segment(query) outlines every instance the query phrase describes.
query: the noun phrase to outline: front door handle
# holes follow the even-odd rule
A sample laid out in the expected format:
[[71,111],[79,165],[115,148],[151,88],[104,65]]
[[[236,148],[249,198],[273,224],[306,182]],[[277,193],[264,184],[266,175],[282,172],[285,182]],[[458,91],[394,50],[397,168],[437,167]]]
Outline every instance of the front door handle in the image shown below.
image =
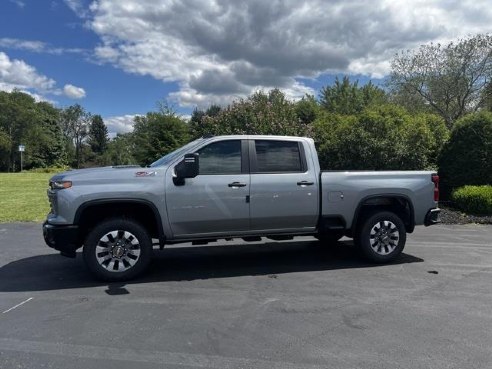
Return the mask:
[[314,185],[314,182],[304,181],[306,180],[298,182],[297,181],[297,185],[300,186],[309,186]]
[[232,182],[234,183],[230,183],[229,182],[228,187],[234,188],[245,187],[246,185],[246,183],[236,182]]

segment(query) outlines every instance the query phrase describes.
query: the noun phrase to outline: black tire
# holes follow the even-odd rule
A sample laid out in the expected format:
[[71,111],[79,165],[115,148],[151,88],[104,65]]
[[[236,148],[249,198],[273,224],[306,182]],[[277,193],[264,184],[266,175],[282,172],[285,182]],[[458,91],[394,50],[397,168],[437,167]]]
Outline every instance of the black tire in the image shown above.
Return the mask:
[[406,241],[406,230],[403,221],[394,213],[387,211],[382,211],[369,214],[367,218],[357,230],[354,241],[364,256],[370,261],[376,263],[387,263],[393,260],[400,255],[404,248]]
[[89,269],[97,279],[105,281],[123,281],[131,279],[142,273],[149,265],[151,261],[153,249],[152,240],[146,229],[136,221],[128,219],[123,219],[113,218],[104,221],[92,229],[87,236],[84,243],[83,256],[86,264]]

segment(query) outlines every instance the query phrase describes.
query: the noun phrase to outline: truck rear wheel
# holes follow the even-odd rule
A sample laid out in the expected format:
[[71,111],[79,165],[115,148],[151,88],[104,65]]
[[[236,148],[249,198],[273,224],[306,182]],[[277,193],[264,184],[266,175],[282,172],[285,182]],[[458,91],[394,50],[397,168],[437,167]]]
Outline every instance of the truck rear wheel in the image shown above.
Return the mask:
[[83,255],[87,266],[97,279],[108,281],[124,281],[135,277],[144,271],[150,263],[152,255],[152,240],[144,227],[134,220],[113,218],[102,222],[90,231],[85,241],[83,251]]
[[394,213],[388,211],[374,212],[362,223],[357,232],[354,241],[366,258],[375,263],[386,263],[391,261],[400,255],[404,248],[406,241],[406,229],[401,219]]

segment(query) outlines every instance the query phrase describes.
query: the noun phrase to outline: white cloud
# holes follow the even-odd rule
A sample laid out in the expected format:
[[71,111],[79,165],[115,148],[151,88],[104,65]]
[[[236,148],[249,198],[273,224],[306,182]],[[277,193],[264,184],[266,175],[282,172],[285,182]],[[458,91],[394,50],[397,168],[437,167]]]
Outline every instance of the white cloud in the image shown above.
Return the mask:
[[85,10],[84,5],[82,0],[63,0],[67,7],[68,7],[77,15],[82,18],[83,18],[87,15],[87,11]]
[[109,136],[112,138],[116,136],[116,134],[121,133],[128,133],[133,131],[134,119],[138,114],[133,115],[113,116],[103,119],[108,129]]
[[66,84],[63,89],[64,94],[68,97],[74,99],[80,99],[85,97],[86,93],[84,89],[70,84]]
[[35,68],[20,60],[14,59],[10,59],[8,55],[3,52],[0,52],[0,81],[6,89],[8,85],[12,88],[25,89],[32,89],[44,92],[51,90],[55,87],[56,82],[52,79],[38,73]]
[[0,51],[0,90],[9,92],[16,89],[29,94],[34,97],[37,101],[45,101],[54,102],[45,95],[60,95],[63,93],[71,98],[80,98],[85,96],[84,89],[68,84],[64,87],[63,91],[56,87],[56,81],[38,72],[35,67],[28,64],[22,60],[12,59],[5,53]]
[[36,93],[10,84],[4,83],[0,81],[0,91],[11,92],[15,89],[16,89],[33,97],[36,102],[40,102],[43,101],[48,102],[52,104],[56,104],[57,103],[53,100],[49,99],[42,95]]
[[20,8],[23,9],[25,6],[25,2],[24,2],[20,0],[8,0],[12,3],[16,5]]
[[12,38],[0,38],[0,47],[18,50],[26,50],[31,52],[40,53],[44,53],[60,55],[65,53],[80,54],[87,54],[87,50],[79,48],[66,48],[54,47],[44,42],[35,40],[27,40]]
[[[314,78],[324,73],[347,73],[381,77],[388,74],[391,60],[395,53],[402,49],[414,48],[431,41],[445,41],[479,32],[492,32],[492,8],[489,0],[463,1],[441,0],[389,0],[369,1],[351,0],[337,1],[315,0],[300,1],[296,0],[273,1],[255,0],[244,1],[206,0],[95,0],[86,14],[87,25],[100,36],[101,42],[94,52],[100,61],[110,63],[130,73],[148,75],[160,80],[177,82],[181,88],[170,96],[182,105],[198,105],[229,102],[234,97],[246,95],[259,88],[266,89],[278,86],[296,98],[302,91],[311,91],[300,82],[300,78]],[[68,5],[80,12],[81,1],[77,0],[65,0]]]
[[11,48],[26,50],[37,52],[41,52],[46,48],[46,44],[40,41],[36,41],[24,40],[12,38],[0,38],[0,47]]

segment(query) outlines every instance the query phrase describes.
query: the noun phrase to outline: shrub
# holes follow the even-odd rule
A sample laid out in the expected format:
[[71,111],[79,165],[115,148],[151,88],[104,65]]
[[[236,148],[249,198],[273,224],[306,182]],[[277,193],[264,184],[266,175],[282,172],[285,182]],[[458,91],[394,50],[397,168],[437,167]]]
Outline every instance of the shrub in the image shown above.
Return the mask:
[[486,186],[464,186],[454,190],[452,193],[452,199],[455,203],[457,207],[467,213],[486,215],[492,215],[492,186],[488,185]]
[[324,114],[317,119],[314,125],[314,135],[317,146],[322,169],[333,170],[402,170],[435,169],[437,161],[436,156],[448,134],[444,122],[441,118],[428,114],[416,116],[410,116],[405,109],[390,105],[384,105],[370,108],[357,115]]
[[300,124],[296,109],[296,104],[286,98],[284,94],[278,89],[274,89],[267,93],[259,91],[244,99],[237,100],[214,116],[204,116],[199,125],[195,126],[195,132],[202,134],[212,134],[216,135],[231,134],[257,134],[286,135],[301,136],[308,135],[309,129],[306,124]]
[[441,180],[441,187],[444,196],[448,195],[453,189],[467,185],[488,185],[492,184],[492,113],[483,111],[478,113],[468,115],[458,121],[455,125],[451,133],[451,137],[441,152],[439,160],[439,173]]

